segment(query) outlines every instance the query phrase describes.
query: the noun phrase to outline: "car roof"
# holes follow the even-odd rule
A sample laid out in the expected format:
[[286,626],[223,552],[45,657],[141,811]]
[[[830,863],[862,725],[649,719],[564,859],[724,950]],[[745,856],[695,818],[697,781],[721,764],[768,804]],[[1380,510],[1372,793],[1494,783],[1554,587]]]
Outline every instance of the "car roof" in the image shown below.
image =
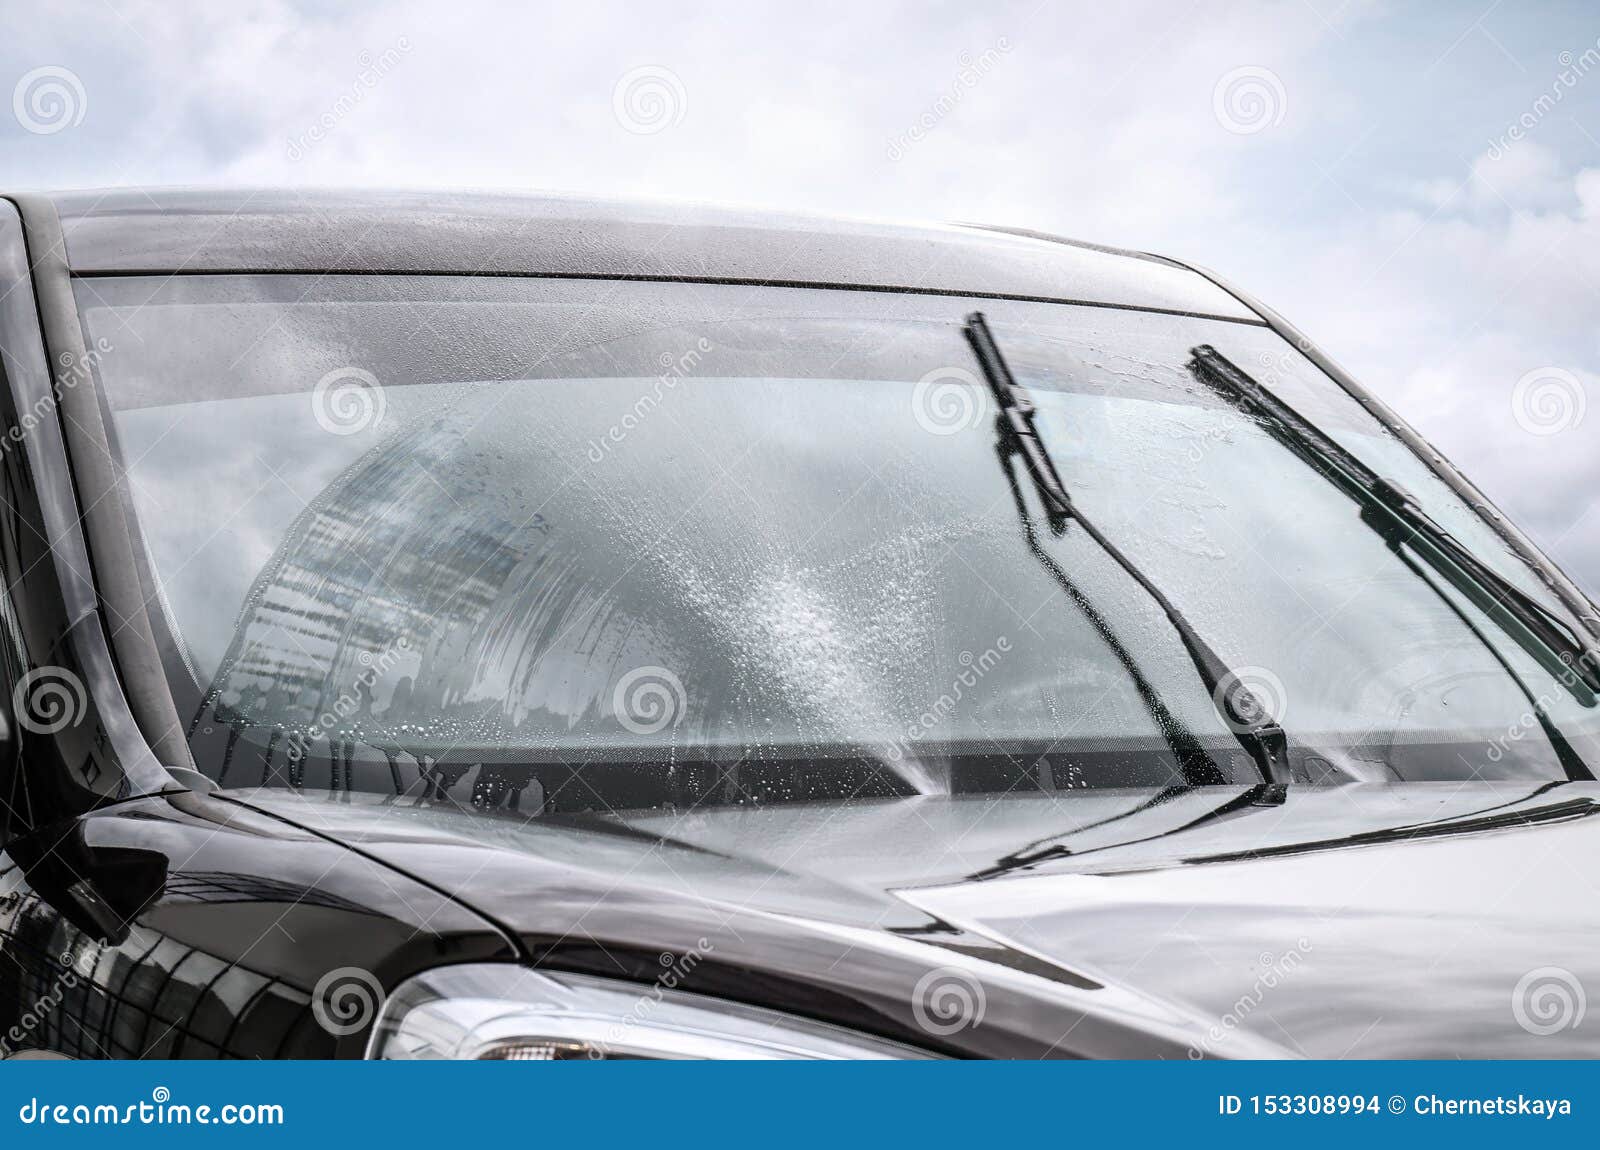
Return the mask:
[[516,275],[549,277],[651,279],[842,287],[1077,302],[1249,320],[1260,317],[1206,277],[1170,260],[1018,230],[965,225],[902,225],[691,204],[489,192],[117,189],[58,193],[28,199],[52,204],[59,218],[69,267],[78,275],[261,272]]

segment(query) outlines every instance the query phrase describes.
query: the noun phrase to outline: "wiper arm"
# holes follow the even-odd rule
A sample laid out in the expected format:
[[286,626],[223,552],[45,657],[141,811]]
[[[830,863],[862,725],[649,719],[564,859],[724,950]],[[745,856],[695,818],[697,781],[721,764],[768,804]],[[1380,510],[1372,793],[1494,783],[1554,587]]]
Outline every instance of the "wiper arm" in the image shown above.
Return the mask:
[[1425,512],[1405,489],[1382,477],[1210,345],[1192,348],[1191,370],[1197,378],[1237,408],[1258,419],[1270,434],[1349,496],[1359,506],[1361,521],[1380,534],[1393,551],[1405,545],[1483,612],[1557,680],[1585,707],[1595,707],[1600,686],[1600,654],[1566,623],[1482,561]]
[[1195,787],[1223,785],[1232,780],[1193,734],[1171,712],[1108,621],[1040,543],[1011,459],[1010,437],[1006,434],[995,447],[1022,527],[1025,545],[1081,612],[1123,668],[1174,756],[1183,780],[1180,790]]
[[1397,551],[1396,556],[1439,596],[1441,600],[1494,659],[1523,696],[1569,781],[1594,781],[1594,774],[1549,715],[1543,698],[1535,695],[1499,647],[1495,646],[1455,600],[1449,597],[1413,559]]
[[1160,588],[1089,520],[1074,503],[1034,425],[1035,408],[1025,391],[1016,384],[982,313],[974,312],[966,318],[965,334],[999,405],[1004,454],[1021,454],[1043,502],[1054,534],[1062,535],[1069,520],[1076,521],[1083,531],[1157,602],[1177,632],[1224,723],[1254,761],[1264,782],[1290,782],[1286,735],[1255,694],[1200,635]]

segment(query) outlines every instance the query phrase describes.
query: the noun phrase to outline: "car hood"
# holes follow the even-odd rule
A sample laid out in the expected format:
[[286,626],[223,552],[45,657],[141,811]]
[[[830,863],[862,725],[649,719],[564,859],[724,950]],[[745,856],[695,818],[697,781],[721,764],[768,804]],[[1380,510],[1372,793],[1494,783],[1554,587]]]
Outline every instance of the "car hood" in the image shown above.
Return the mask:
[[[716,951],[695,988],[808,1012],[968,1053],[1016,1055],[1410,1057],[1563,1057],[1600,1055],[1600,1026],[1585,1017],[1585,988],[1600,986],[1596,939],[1600,835],[1600,785],[1475,783],[1302,789],[1273,787],[1081,792],[1067,796],[936,796],[854,803],[522,819],[357,795],[311,797],[270,789],[232,797],[345,842],[444,890],[526,942],[531,960],[649,981],[678,950]],[[954,1030],[928,1009],[930,978],[960,978],[968,1014]]]

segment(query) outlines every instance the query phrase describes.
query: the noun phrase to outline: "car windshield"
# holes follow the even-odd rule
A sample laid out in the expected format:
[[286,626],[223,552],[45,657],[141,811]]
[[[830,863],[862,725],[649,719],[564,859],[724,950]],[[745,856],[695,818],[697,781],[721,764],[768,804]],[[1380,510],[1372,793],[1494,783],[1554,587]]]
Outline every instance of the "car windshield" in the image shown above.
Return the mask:
[[[1220,782],[1261,781],[1157,604],[1080,530],[1049,531],[1031,486],[1009,484],[991,397],[961,331],[973,301],[938,295],[680,283],[404,276],[88,276],[76,282],[145,583],[168,676],[200,768],[228,786],[282,785],[401,793],[523,812],[1195,783],[1183,756],[1199,747]],[[1190,373],[1191,348],[1212,345],[1416,499],[1483,560],[1557,613],[1563,609],[1485,522],[1333,382],[1262,324],[1090,306],[985,299],[983,307],[1072,496],[1182,611],[1285,729],[1296,782],[1569,778],[1550,731],[1560,729],[1580,760],[1595,762],[1593,715],[1460,596],[1364,525],[1349,498]]]

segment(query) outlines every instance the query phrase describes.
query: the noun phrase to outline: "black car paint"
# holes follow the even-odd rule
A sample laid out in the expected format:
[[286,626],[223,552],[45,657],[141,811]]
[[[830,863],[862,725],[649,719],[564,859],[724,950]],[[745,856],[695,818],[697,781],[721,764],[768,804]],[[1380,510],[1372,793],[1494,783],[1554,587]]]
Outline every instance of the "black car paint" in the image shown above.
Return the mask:
[[[1450,876],[1427,853],[1442,844],[1473,843],[1487,860],[1555,858],[1535,875],[1541,913],[1499,929],[1474,957],[1487,981],[1375,978],[1370,953],[1322,967],[1297,1002],[1401,1002],[1421,984],[1452,1006],[1481,1013],[1519,971],[1518,932],[1588,921],[1587,903],[1553,883],[1560,867],[1592,877],[1600,850],[1595,787],[1569,783],[1533,796],[1492,789],[1449,801],[1397,792],[1349,798],[1343,811],[1315,793],[1262,787],[1101,796],[1116,808],[1086,822],[1081,798],[878,800],[819,816],[817,808],[718,812],[690,818],[581,816],[523,821],[435,803],[275,791],[217,793],[158,762],[128,707],[79,519],[67,447],[49,401],[52,380],[73,365],[44,340],[31,270],[50,258],[96,274],[170,268],[196,222],[232,222],[197,253],[199,271],[270,266],[326,269],[358,257],[337,243],[361,205],[328,223],[315,209],[239,212],[237,204],[194,196],[154,214],[144,231],[126,227],[137,208],[125,197],[68,212],[63,252],[29,251],[15,210],[0,203],[0,323],[7,427],[45,410],[5,454],[0,534],[18,667],[67,666],[88,685],[88,713],[61,733],[21,732],[27,794],[11,795],[13,837],[0,861],[0,1043],[85,1056],[359,1056],[366,1034],[334,1035],[318,1024],[311,997],[328,972],[351,966],[373,971],[385,988],[436,964],[475,961],[521,962],[652,983],[665,955],[705,950],[683,988],[784,1009],[960,1055],[1019,1057],[1300,1053],[1263,1025],[1213,1052],[1207,1037],[1246,970],[1207,971],[1195,947],[1143,969],[1133,946],[1155,929],[1183,939],[1185,913],[1152,913],[1148,895],[1071,914],[1085,878],[1114,883],[1149,873],[1208,877],[1208,939],[1257,949],[1296,938],[1304,907],[1258,899],[1284,858],[1316,858],[1316,889],[1299,892],[1339,922],[1340,898],[1362,909],[1340,881],[1383,851],[1386,864],[1424,876],[1400,901],[1425,929],[1402,931],[1393,906],[1382,917],[1394,970],[1430,970],[1428,922]],[[649,258],[650,221],[596,230],[590,248],[552,245],[576,262],[500,267],[502,274],[581,274],[588,261],[610,262],[610,274],[740,281],[761,271],[761,233],[722,223],[675,231],[664,256]],[[1540,1045],[1505,1025],[1437,1026],[1413,1013],[1384,1051],[1402,1054],[1596,1054],[1592,1028]],[[451,216],[430,247],[413,243],[437,204],[404,201],[405,222],[348,270],[435,263],[464,240],[491,245],[494,231]],[[912,1003],[923,980],[949,966],[979,972],[988,996],[981,1024],[939,1036],[917,1026]],[[1007,281],[1009,252],[965,248],[972,293],[1082,299],[1084,278],[1035,262]],[[815,259],[803,282],[861,285],[884,260],[940,256],[931,238],[903,235],[851,256],[855,235]],[[922,831],[930,819],[962,826],[962,851],[933,850]],[[132,923],[121,938],[104,929],[80,883]],[[1197,305],[1167,283],[1137,306],[1182,312]],[[1582,976],[1600,978],[1585,949],[1563,941],[1560,954]],[[1237,307],[1215,291],[1188,287],[1208,312]],[[581,210],[559,209],[569,233],[585,236]],[[1215,826],[1247,834],[1208,841]]]
[[93,851],[136,852],[156,861],[165,878],[117,944],[98,939],[42,898],[15,869],[0,878],[0,1038],[8,1047],[47,1049],[81,1058],[248,1057],[359,1057],[361,1038],[342,1040],[318,1024],[310,996],[324,973],[353,966],[372,972],[385,986],[430,966],[467,961],[511,961],[513,945],[480,916],[430,888],[335,843],[218,798],[186,794],[125,802],[80,819],[81,834]]
[[[608,815],[555,821],[497,818],[427,803],[261,790],[243,798],[401,865],[421,864],[440,884],[531,941],[533,960],[650,980],[652,954],[641,967],[614,965],[605,951],[643,937],[681,954],[707,938],[713,963],[689,985],[728,997],[751,998],[908,1039],[917,1035],[910,1008],[915,982],[966,954],[983,958],[984,1023],[950,1038],[963,1053],[1017,1057],[1126,1053],[1114,1026],[1138,1018],[1181,1039],[1175,1049],[1150,1043],[1141,1055],[1188,1057],[1188,1050],[1334,1057],[1593,1056],[1598,1043],[1583,1027],[1536,1036],[1517,1024],[1511,990],[1526,971],[1557,964],[1587,983],[1600,976],[1581,880],[1600,859],[1600,785],[1528,783],[1321,788],[1217,787],[1062,795],[965,796]],[[1261,975],[1263,953],[1295,965],[1259,1016],[1238,1023],[1254,1045],[1204,1037]],[[794,1000],[778,976],[793,978],[814,1000]],[[771,980],[758,988],[741,980],[751,966]],[[604,947],[562,937],[573,925]]]
[[[336,1039],[318,1027],[310,999],[323,975],[345,966],[372,970],[386,987],[432,965],[503,960],[652,984],[672,955],[701,954],[680,988],[785,1009],[958,1055],[984,1057],[1187,1057],[1213,1054],[1402,1057],[1593,1057],[1597,1044],[1582,1027],[1536,1036],[1517,1026],[1509,1001],[1519,974],[1556,961],[1585,980],[1600,978],[1579,879],[1600,859],[1600,786],[1568,783],[1516,790],[1485,784],[1446,794],[1433,785],[1294,791],[1262,803],[1262,788],[1213,788],[1076,797],[893,799],[838,805],[522,820],[417,800],[265,790],[232,796],[186,794],[124,803],[81,819],[92,846],[151,852],[165,863],[166,881],[120,946],[100,945],[9,873],[0,878],[0,1000],[6,1030],[31,1011],[26,1043],[79,1056],[359,1056],[365,1033]],[[912,1008],[918,983],[947,969],[974,971],[986,991],[982,1023],[947,1036],[920,1031]],[[1212,1029],[1251,989],[1267,954],[1298,959],[1270,1005],[1223,1042]],[[1488,872],[1515,877],[1491,889],[1468,889],[1458,863],[1466,851]],[[92,974],[61,988],[71,955]],[[1462,913],[1481,894],[1483,914]]]

